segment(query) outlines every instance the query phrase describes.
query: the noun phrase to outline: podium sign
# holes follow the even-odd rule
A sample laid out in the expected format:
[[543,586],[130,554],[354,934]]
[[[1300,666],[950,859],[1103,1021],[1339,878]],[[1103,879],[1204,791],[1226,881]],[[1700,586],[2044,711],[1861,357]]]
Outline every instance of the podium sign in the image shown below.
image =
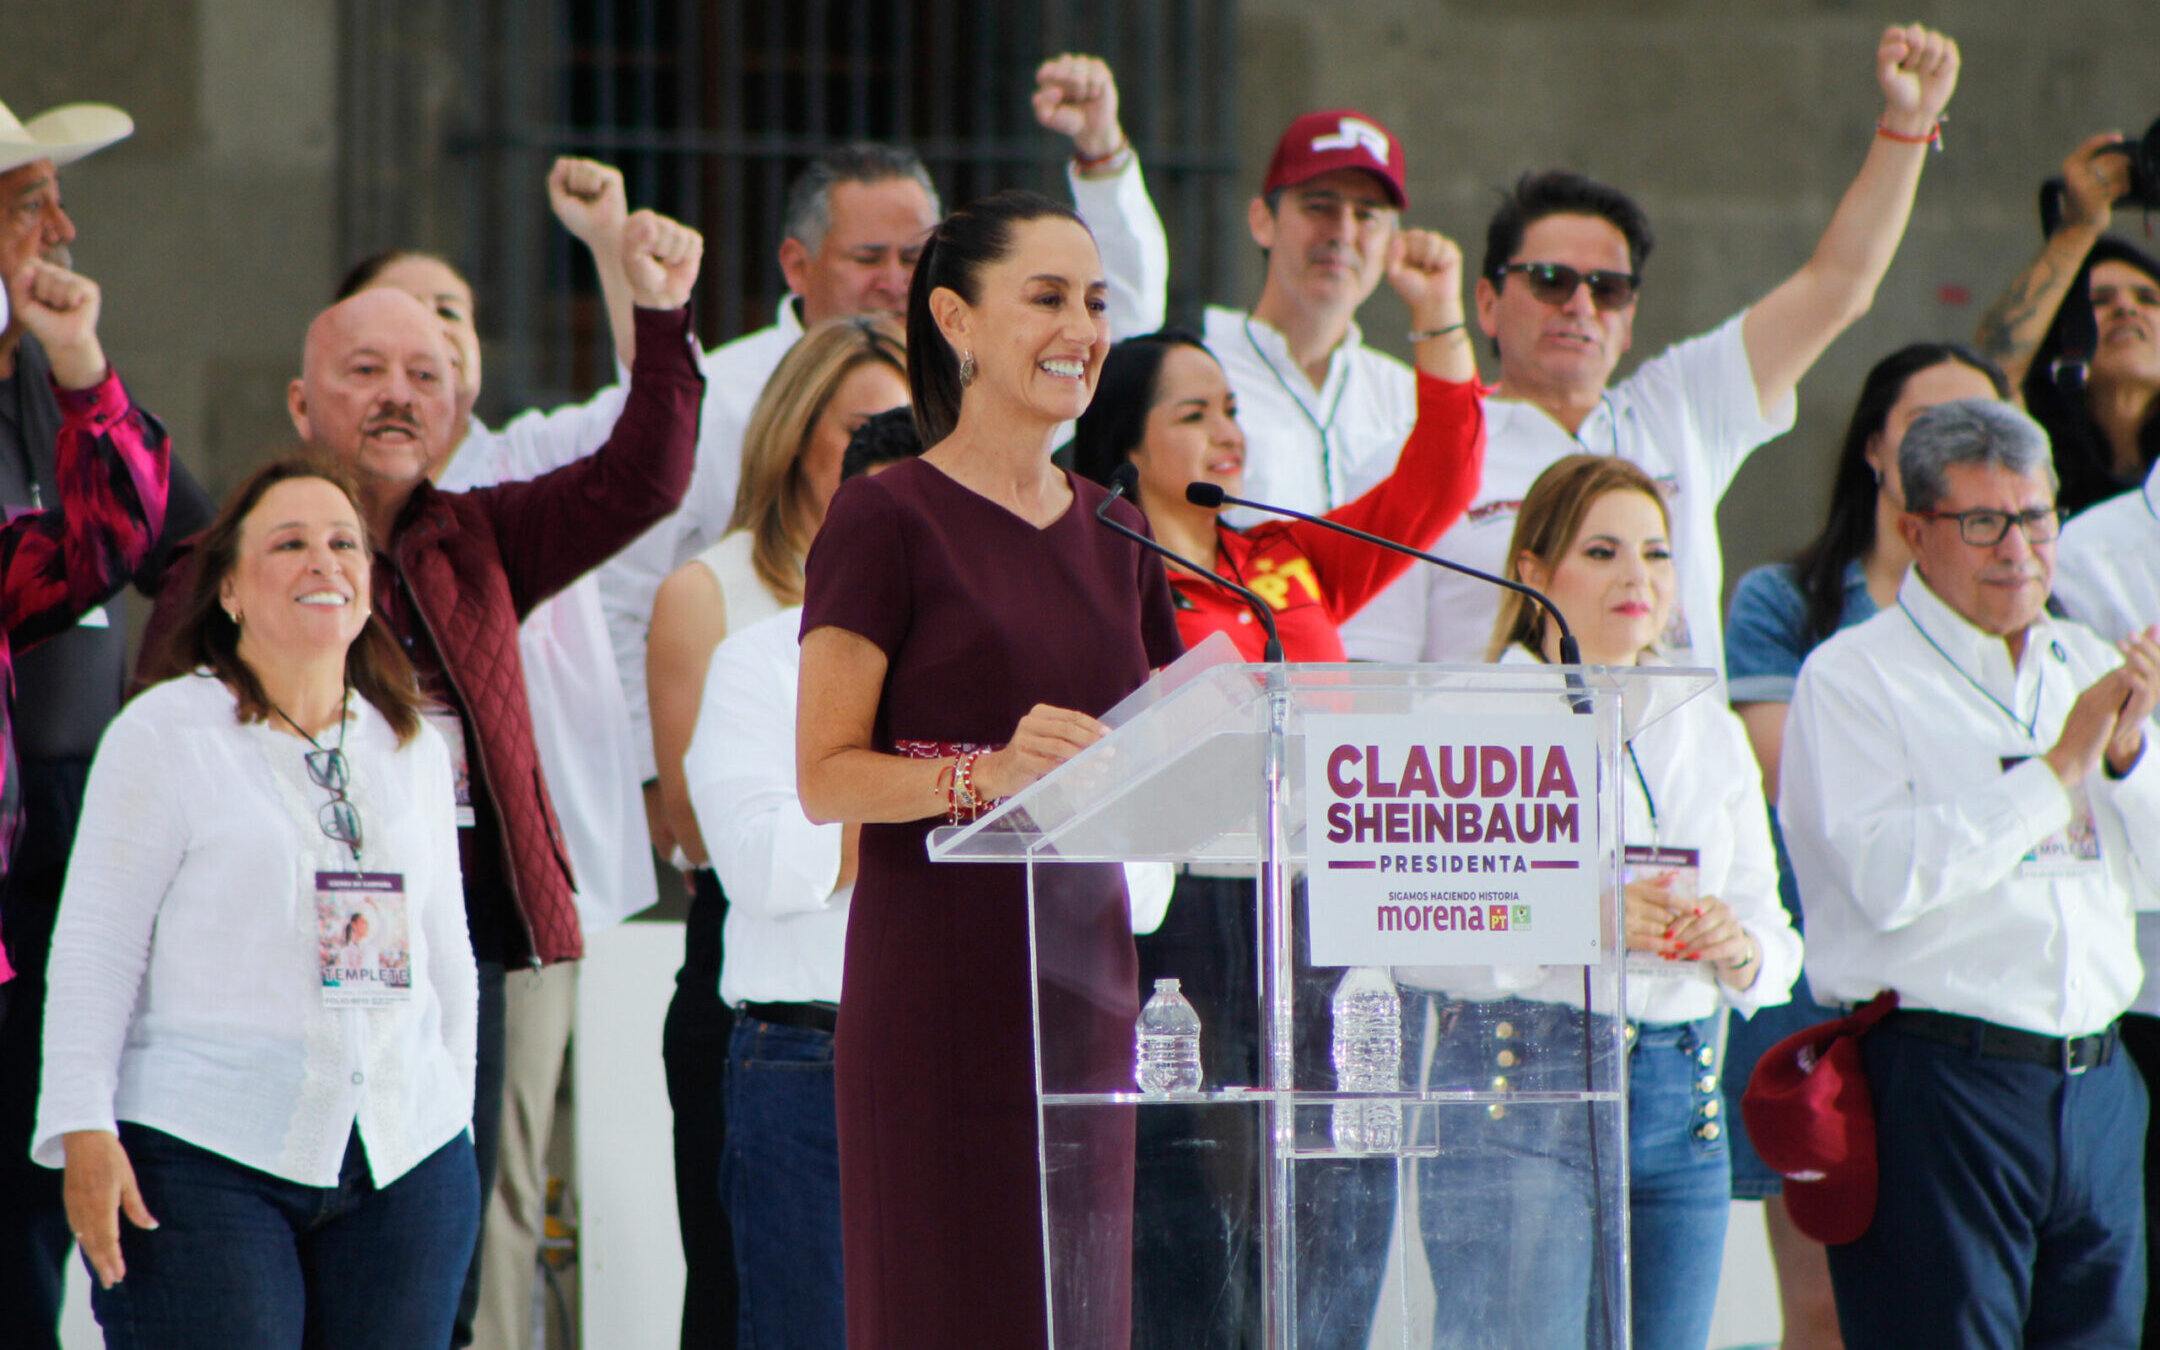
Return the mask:
[[[1716,683],[1710,671],[1522,666],[1248,665],[1217,634],[1104,717],[1112,734],[971,826],[932,832],[933,859],[1027,865],[1048,1322],[1057,1350],[1530,1345],[1607,1350],[1628,1344],[1628,1292],[1620,754],[1630,733]],[[1176,978],[1201,1019],[1202,1082],[1196,1091],[1146,1095],[1135,1084],[1133,1022],[1145,997],[1120,925],[1129,922],[1110,863],[1184,863],[1163,931],[1145,945],[1146,978]]]
[[1599,931],[1595,728],[1588,717],[1560,714],[1471,717],[1451,714],[1353,715],[1309,713],[1305,718],[1305,800],[1320,819],[1308,821],[1310,946],[1316,966],[1591,964],[1597,960]]

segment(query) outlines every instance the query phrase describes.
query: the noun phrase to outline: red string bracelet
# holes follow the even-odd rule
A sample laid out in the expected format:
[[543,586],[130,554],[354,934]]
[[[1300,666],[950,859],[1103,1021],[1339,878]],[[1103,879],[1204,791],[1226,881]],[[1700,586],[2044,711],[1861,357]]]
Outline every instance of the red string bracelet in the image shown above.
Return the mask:
[[1925,135],[1911,135],[1894,131],[1885,124],[1879,121],[1876,128],[1876,135],[1900,144],[1933,145],[1939,152],[1943,147],[1940,122],[1933,123]]

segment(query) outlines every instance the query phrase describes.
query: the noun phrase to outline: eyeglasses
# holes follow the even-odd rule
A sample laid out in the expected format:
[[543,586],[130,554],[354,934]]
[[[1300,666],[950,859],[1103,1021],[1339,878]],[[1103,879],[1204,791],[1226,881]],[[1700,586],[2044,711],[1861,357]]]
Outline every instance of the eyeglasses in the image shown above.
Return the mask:
[[1991,548],[2001,543],[2014,523],[2021,530],[2028,544],[2042,544],[2058,539],[2062,520],[2069,514],[2066,509],[2050,507],[2013,513],[1991,510],[1975,510],[1960,512],[1921,511],[1911,513],[1927,519],[1957,520],[1963,542],[1974,547]]
[[352,849],[357,857],[362,844],[361,822],[356,808],[346,795],[350,781],[348,765],[340,747],[307,751],[304,758],[310,778],[318,786],[332,793],[334,798],[320,809],[318,820],[320,828],[327,837]]
[[1491,279],[1500,284],[1509,273],[1519,273],[1525,277],[1533,297],[1544,304],[1563,305],[1571,299],[1580,285],[1588,284],[1595,307],[1602,312],[1626,308],[1635,301],[1639,278],[1635,273],[1602,270],[1581,272],[1567,265],[1547,263],[1509,263],[1495,269]]

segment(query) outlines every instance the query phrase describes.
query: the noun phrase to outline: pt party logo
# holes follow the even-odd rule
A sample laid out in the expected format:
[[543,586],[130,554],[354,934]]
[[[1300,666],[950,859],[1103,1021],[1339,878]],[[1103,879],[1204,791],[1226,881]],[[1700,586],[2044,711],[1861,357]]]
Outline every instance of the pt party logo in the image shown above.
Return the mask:
[[1310,948],[1315,965],[1587,964],[1599,959],[1596,737],[1591,720],[1563,713],[1553,716],[1309,715],[1304,719]]

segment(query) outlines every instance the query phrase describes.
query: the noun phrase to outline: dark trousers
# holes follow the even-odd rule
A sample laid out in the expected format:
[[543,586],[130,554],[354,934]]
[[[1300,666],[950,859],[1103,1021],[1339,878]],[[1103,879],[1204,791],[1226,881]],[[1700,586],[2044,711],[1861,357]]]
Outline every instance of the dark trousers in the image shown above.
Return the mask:
[[459,1279],[473,1246],[481,1211],[468,1138],[462,1133],[383,1188],[374,1186],[357,1130],[351,1138],[335,1187],[304,1186],[248,1167],[153,1129],[124,1122],[120,1133],[148,1208],[161,1222],[156,1231],[120,1224],[126,1277],[109,1289],[93,1289],[92,1303],[111,1350],[409,1350],[441,1344],[449,1330]]
[[[2160,1273],[2154,1269],[2160,1262],[2160,1243],[2153,1242],[2153,1234],[2160,1231],[2155,1215],[2160,1211],[2160,1119],[2149,1120],[2144,1142],[2146,1189],[2145,1207],[2147,1240],[2147,1296],[2141,1344],[2151,1350],[2160,1350],[2160,1298],[2153,1297],[2152,1291],[2160,1288]],[[2160,1017],[2128,1012],[2120,1021],[2122,1044],[2150,1090],[2160,1079]]]
[[[483,1198],[493,1191],[499,1148],[506,1060],[505,1049],[506,1014],[505,967],[501,962],[479,961],[475,1096],[472,1132],[472,1154]],[[449,1344],[454,1347],[469,1346],[473,1340],[473,1329],[478,1307],[481,1277],[480,1242],[474,1241],[457,1305]]]
[[0,988],[6,1007],[0,1011],[0,1350],[57,1350],[65,1265],[72,1243],[62,1197],[62,1172],[32,1163],[29,1156],[39,1090],[46,968],[52,928],[63,872],[58,867],[18,872],[5,883],[5,913],[0,925],[17,977]]
[[722,1194],[721,1166],[725,1148],[725,1070],[734,1023],[733,1013],[718,995],[725,898],[713,873],[705,868],[694,875],[695,894],[686,927],[685,960],[664,1022],[662,1053],[674,1125],[674,1157],[679,1229],[687,1268],[681,1329],[681,1350],[732,1350],[737,1343],[739,1308],[736,1257]]
[[1848,1350],[2044,1350],[2048,1347],[2130,1350],[2138,1345],[2146,1285],[2143,1168],[2148,1099],[2141,1077],[2123,1053],[2079,1076],[2051,1066],[1992,1057],[1908,1035],[1885,1022],[1864,1038],[1863,1055],[1876,1113],[1879,1186],[1874,1221],[1858,1241],[1827,1249],[1843,1337]]
[[[1151,1106],[1138,1112],[1133,1318],[1135,1350],[1226,1350],[1259,1344],[1261,1117],[1251,1108]],[[1158,978],[1175,978],[1201,1018],[1204,1085],[1260,1084],[1262,1055],[1254,882],[1180,875],[1168,912],[1157,932],[1136,938],[1143,998]],[[1304,1160],[1293,1171],[1299,1225],[1295,1300],[1298,1350],[1363,1347],[1371,1334],[1396,1207],[1396,1166],[1392,1158]],[[1333,1086],[1331,1022],[1325,1013],[1343,970],[1310,966],[1301,888],[1296,895],[1295,1000],[1301,1011],[1301,1040],[1295,1049],[1297,1085],[1307,1088]],[[1415,1044],[1406,1027],[1405,1063],[1415,1061]]]

